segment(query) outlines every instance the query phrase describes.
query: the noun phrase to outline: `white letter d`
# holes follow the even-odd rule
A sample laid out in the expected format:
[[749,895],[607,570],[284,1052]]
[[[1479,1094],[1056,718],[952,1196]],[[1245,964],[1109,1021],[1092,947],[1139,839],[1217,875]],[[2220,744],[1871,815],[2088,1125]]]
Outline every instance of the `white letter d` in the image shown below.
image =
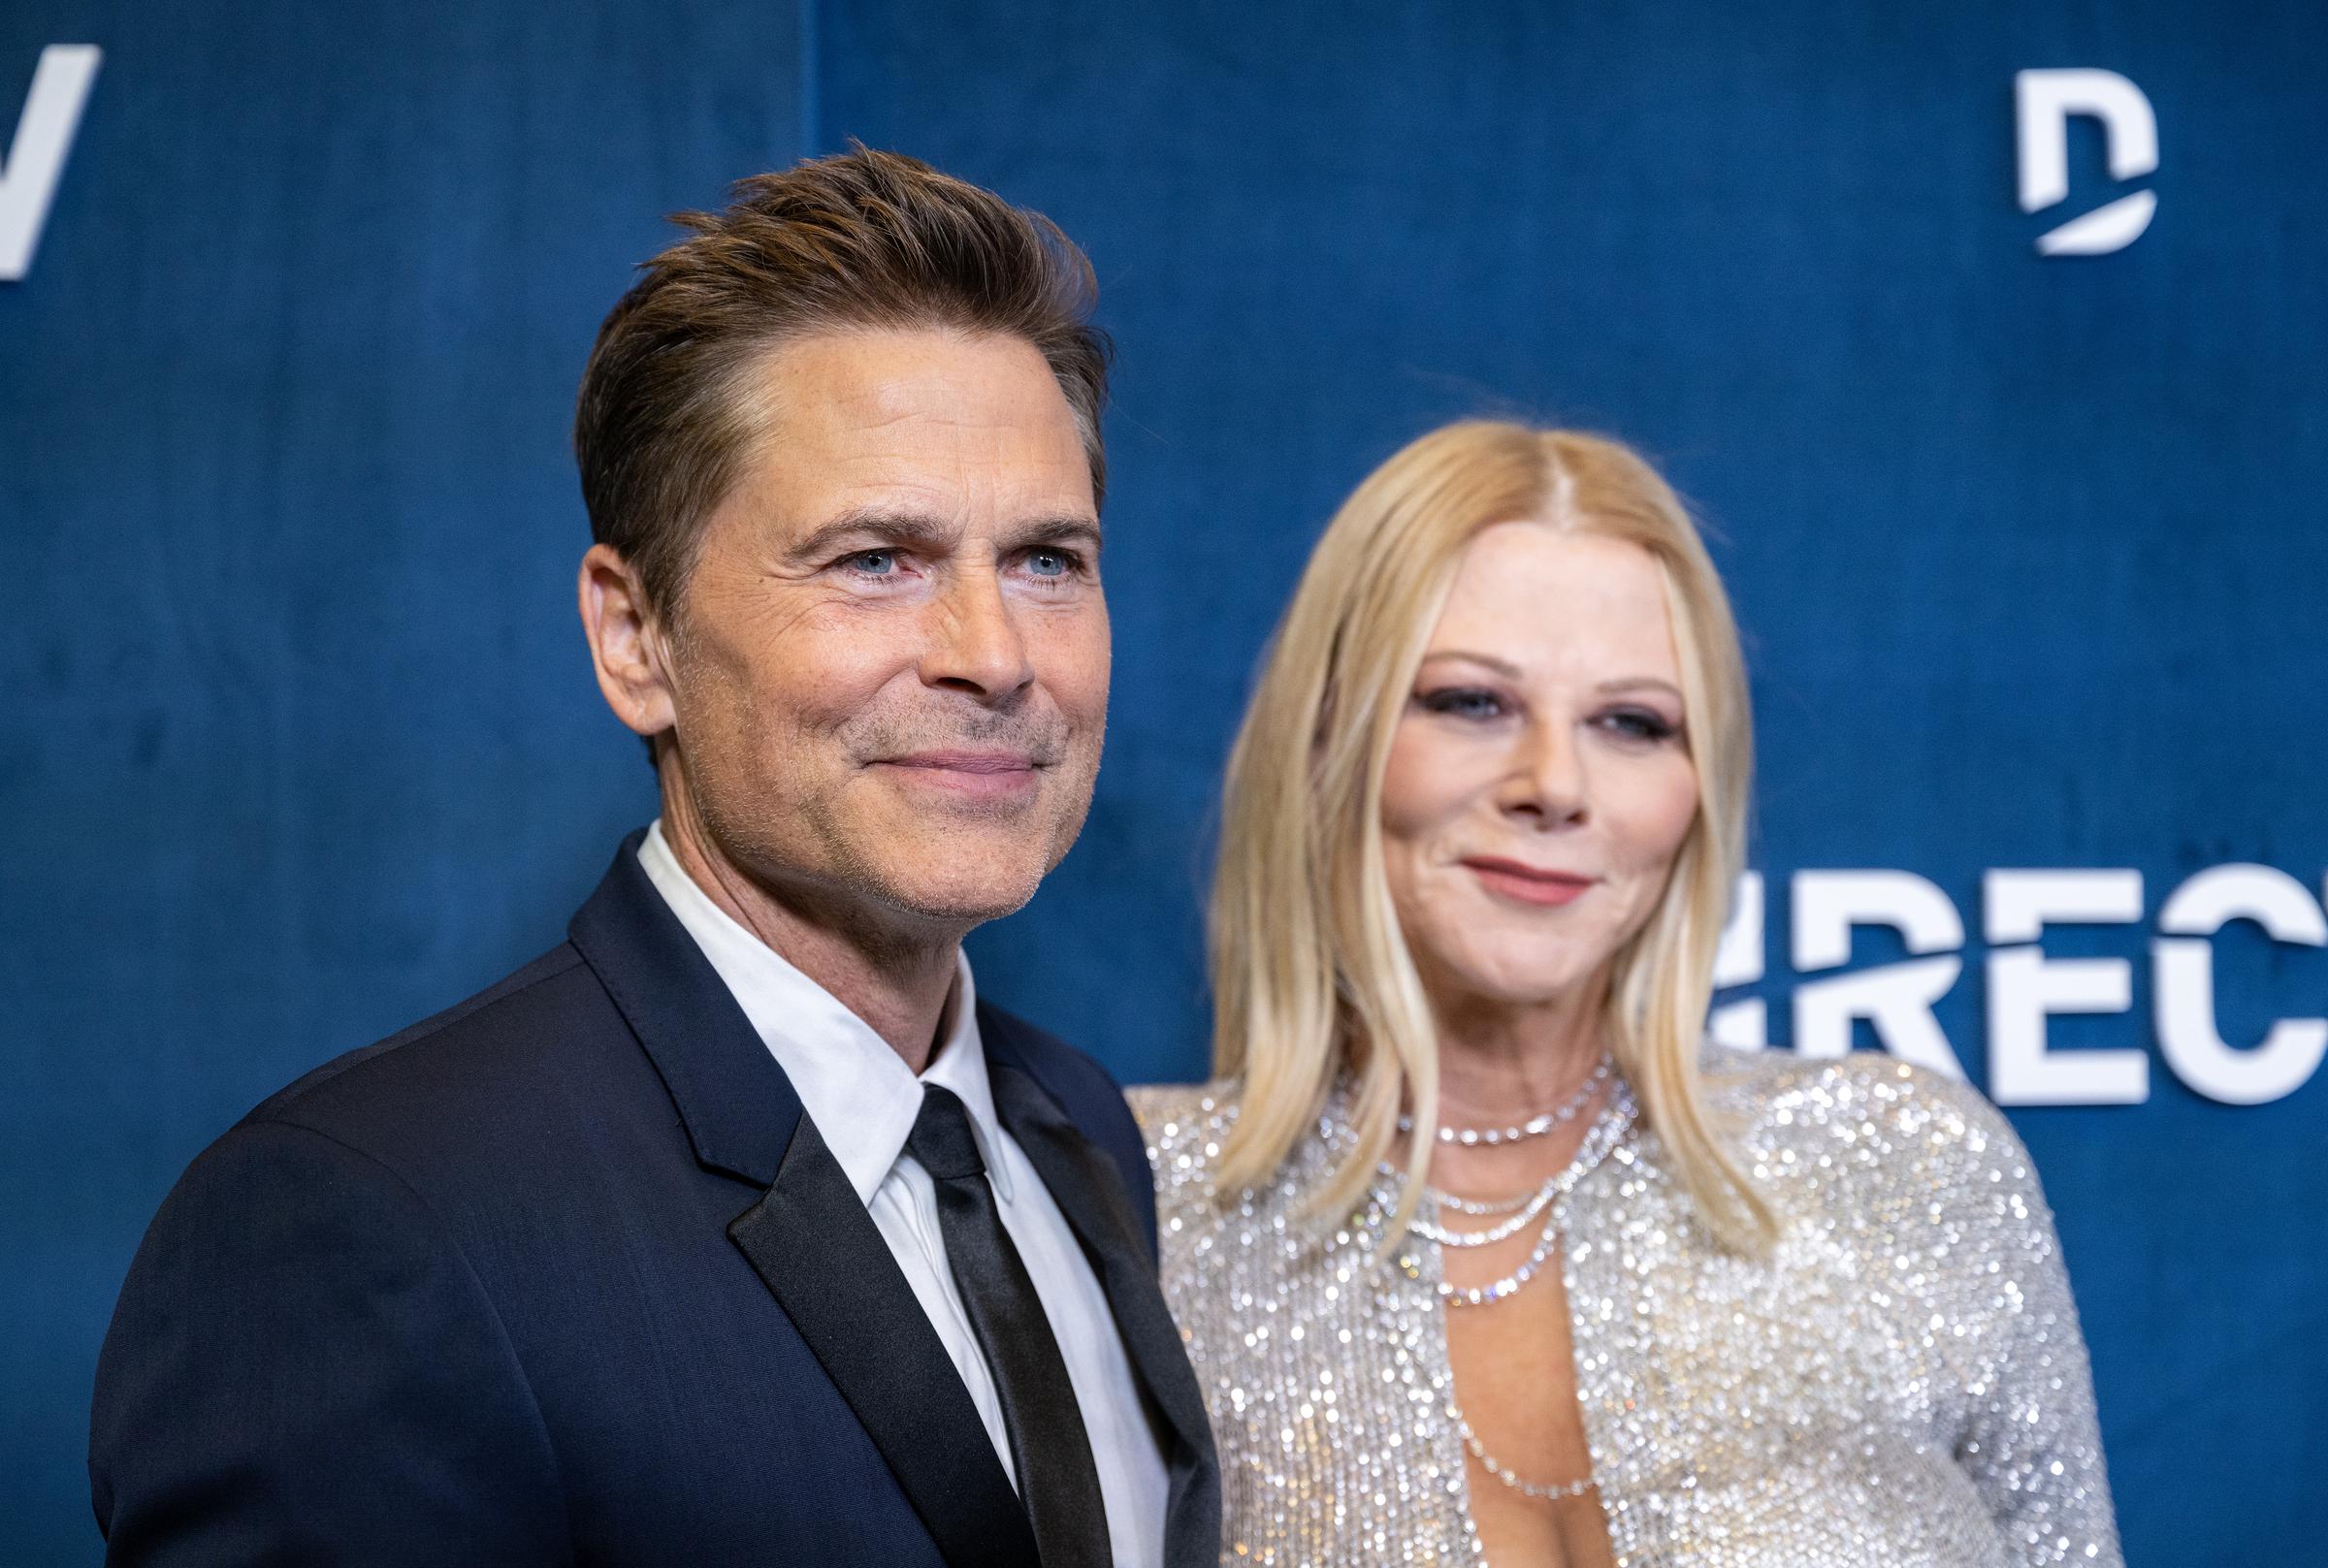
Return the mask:
[[[2102,123],[2111,176],[2123,181],[2155,172],[2159,164],[2156,123],[2152,108],[2141,89],[2119,74],[2096,69],[2023,70],[2016,75],[2020,204],[2024,212],[2034,212],[2067,199],[2067,119],[2073,114],[2092,115]],[[2141,190],[2048,232],[2035,242],[2041,255],[2099,255],[2124,248],[2147,229],[2156,208],[2156,193]]]

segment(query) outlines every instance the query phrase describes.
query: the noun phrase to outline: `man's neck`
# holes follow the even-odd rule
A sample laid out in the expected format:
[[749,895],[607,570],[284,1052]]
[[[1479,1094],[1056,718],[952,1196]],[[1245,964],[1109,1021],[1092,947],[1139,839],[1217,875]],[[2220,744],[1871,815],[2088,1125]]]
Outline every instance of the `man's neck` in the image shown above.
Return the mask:
[[684,807],[676,811],[666,790],[662,831],[676,862],[716,907],[843,1004],[881,1036],[917,1076],[927,1067],[955,978],[961,933],[907,930],[871,920],[837,917],[805,900],[789,900],[734,865]]

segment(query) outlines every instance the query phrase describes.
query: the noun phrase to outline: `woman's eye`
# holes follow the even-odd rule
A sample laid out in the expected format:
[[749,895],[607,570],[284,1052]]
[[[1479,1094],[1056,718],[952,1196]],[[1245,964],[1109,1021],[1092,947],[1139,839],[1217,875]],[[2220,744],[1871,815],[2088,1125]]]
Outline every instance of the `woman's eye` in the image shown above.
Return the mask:
[[1671,739],[1679,733],[1680,727],[1654,710],[1626,708],[1603,715],[1600,721],[1602,727],[1622,738],[1646,744],[1661,743]]
[[1491,719],[1503,716],[1507,709],[1503,697],[1491,689],[1475,688],[1447,688],[1426,692],[1419,697],[1420,704],[1427,712],[1466,719]]

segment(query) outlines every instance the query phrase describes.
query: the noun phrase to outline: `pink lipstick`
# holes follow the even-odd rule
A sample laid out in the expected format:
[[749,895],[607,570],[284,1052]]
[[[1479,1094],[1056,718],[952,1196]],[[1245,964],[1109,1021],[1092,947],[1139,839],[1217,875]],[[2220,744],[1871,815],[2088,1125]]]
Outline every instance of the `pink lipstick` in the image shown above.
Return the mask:
[[1489,892],[1514,901],[1540,907],[1565,906],[1582,895],[1598,881],[1597,878],[1529,866],[1521,862],[1496,857],[1467,857],[1462,861]]

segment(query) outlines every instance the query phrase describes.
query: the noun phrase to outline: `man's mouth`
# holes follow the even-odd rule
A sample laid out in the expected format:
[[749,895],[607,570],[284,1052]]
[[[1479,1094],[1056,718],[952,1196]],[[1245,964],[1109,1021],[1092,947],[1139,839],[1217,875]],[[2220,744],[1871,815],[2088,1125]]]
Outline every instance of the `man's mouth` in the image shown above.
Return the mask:
[[913,783],[974,798],[998,799],[1033,789],[1038,772],[1049,763],[1026,752],[1007,749],[962,749],[924,750],[876,761],[872,766],[894,771]]

